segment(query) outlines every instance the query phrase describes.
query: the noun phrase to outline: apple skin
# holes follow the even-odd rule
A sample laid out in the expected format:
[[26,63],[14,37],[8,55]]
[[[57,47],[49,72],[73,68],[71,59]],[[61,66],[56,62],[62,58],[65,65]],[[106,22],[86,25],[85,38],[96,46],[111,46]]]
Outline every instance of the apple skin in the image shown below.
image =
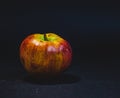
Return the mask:
[[24,66],[27,72],[33,75],[56,75],[61,73],[66,70],[69,66],[71,62],[72,58],[72,50],[70,44],[68,42],[58,35],[54,34],[56,33],[51,33],[41,34],[37,33],[39,34],[32,34],[26,37],[22,42],[20,46],[20,58],[21,62]]

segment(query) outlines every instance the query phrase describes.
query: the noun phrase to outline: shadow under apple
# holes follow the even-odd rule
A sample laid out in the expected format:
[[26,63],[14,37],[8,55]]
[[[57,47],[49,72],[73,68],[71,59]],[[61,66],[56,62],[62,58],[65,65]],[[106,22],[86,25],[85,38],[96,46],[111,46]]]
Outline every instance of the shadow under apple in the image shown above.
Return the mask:
[[47,78],[43,76],[41,77],[35,77],[28,75],[25,77],[24,77],[23,81],[29,83],[43,85],[50,85],[63,84],[69,84],[78,82],[80,79],[78,76],[72,74],[64,73],[63,74],[53,77],[47,77]]

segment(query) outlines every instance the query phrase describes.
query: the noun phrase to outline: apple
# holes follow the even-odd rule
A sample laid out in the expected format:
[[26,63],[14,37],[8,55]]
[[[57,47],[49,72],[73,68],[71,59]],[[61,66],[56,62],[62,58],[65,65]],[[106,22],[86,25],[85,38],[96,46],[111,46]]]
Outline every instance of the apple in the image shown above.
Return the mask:
[[39,34],[32,34],[28,36],[24,39],[20,45],[20,58],[21,62],[24,66],[27,72],[33,75],[56,75],[61,73],[66,70],[69,66],[71,62],[72,58],[72,50],[70,44],[64,39],[58,35],[54,34],[56,33],[51,33],[41,34],[37,33]]

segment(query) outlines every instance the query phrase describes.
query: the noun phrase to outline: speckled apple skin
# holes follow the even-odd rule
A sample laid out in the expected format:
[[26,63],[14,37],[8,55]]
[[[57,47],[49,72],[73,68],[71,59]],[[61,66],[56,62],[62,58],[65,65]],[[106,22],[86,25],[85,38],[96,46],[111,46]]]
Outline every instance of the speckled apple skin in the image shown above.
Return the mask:
[[[32,34],[26,37],[22,42],[20,46],[20,59],[25,68],[30,74],[49,75],[56,75],[66,70],[70,65],[72,58],[72,50],[70,44],[65,40],[59,36],[53,33],[48,33],[44,34]],[[47,40],[46,40],[44,36],[46,36]]]

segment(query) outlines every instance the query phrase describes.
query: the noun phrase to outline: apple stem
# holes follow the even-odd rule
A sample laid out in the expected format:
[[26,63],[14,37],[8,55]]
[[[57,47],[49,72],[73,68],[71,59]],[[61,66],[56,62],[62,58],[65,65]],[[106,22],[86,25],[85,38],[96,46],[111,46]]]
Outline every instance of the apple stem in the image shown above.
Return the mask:
[[47,41],[48,41],[46,34],[44,34],[44,40]]

